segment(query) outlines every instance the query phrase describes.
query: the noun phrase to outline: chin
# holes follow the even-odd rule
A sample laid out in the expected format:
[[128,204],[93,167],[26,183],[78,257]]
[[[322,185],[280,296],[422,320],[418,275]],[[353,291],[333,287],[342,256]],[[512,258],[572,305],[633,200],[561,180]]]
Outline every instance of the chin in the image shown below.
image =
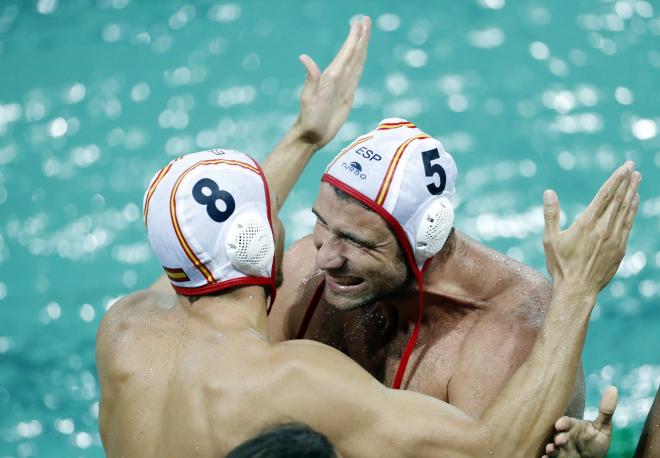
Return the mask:
[[358,309],[372,304],[378,300],[373,294],[365,294],[355,297],[348,296],[335,293],[326,289],[324,298],[329,305],[336,309],[343,311],[349,311]]

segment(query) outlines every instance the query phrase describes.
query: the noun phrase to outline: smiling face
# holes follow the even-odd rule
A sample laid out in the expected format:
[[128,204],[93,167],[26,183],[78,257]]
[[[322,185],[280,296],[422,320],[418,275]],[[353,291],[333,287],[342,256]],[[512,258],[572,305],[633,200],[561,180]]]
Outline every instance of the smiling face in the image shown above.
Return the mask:
[[322,183],[313,210],[317,218],[313,234],[313,240],[317,249],[316,266],[326,273],[325,299],[333,306],[342,310],[351,310],[374,302],[401,289],[407,284],[409,275],[402,248],[382,217],[353,201],[340,198],[330,184]]

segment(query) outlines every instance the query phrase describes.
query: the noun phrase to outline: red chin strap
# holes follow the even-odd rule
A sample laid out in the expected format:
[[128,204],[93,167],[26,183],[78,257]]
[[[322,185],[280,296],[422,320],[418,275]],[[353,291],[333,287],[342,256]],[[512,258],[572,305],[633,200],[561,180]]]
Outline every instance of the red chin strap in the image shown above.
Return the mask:
[[424,305],[423,282],[423,275],[429,260],[427,260],[424,265],[422,271],[418,273],[415,265],[415,276],[417,281],[419,292],[419,296],[418,317],[415,326],[402,355],[399,364],[392,386],[393,389],[400,389],[409,359],[416,344],[422,320]]
[[322,176],[322,181],[340,189],[371,208],[382,217],[389,225],[400,242],[408,263],[416,278],[420,294],[418,312],[418,318],[414,329],[408,341],[398,367],[392,387],[394,389],[400,389],[407,366],[408,361],[415,346],[421,325],[424,304],[423,301],[423,276],[432,258],[427,259],[424,263],[421,270],[417,266],[415,257],[411,246],[400,223],[387,211],[368,197],[332,176],[326,173]]

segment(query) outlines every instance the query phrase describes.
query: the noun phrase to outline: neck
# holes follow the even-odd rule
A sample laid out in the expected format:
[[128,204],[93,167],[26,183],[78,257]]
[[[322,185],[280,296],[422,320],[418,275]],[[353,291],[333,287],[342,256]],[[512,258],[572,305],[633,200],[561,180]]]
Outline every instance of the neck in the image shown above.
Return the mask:
[[[434,306],[441,306],[445,304],[486,307],[496,293],[489,277],[480,273],[484,269],[492,254],[484,252],[478,248],[474,241],[462,234],[456,233],[454,239],[447,252],[441,252],[433,258],[424,274],[423,290],[425,306],[424,311],[425,315],[434,312]],[[396,308],[402,318],[411,320],[416,319],[419,296],[419,289],[417,280],[413,278],[409,289],[386,301]]]
[[179,296],[181,305],[190,313],[191,317],[200,321],[206,326],[218,331],[225,330],[229,327],[238,330],[253,330],[269,340],[266,310],[266,303],[267,297],[263,287],[259,286],[246,286],[232,289],[223,294],[210,296],[203,296],[192,303],[184,296]]
[[461,302],[470,303],[487,301],[489,296],[488,290],[489,288],[488,281],[478,272],[485,266],[482,254],[474,249],[474,241],[461,234],[456,233],[450,252],[443,256],[442,252],[434,257],[424,275],[424,293],[439,296]]

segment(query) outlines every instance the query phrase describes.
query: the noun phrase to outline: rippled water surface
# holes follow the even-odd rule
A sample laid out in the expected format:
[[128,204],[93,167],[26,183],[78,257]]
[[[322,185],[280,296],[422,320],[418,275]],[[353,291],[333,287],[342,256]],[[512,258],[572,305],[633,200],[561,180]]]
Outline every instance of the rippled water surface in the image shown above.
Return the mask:
[[660,96],[660,3],[634,0],[561,2],[486,0],[453,2],[253,1],[230,3],[135,0],[3,0],[0,11],[0,456],[103,456],[97,429],[98,395],[94,363],[94,335],[102,314],[117,297],[149,284],[160,272],[150,253],[140,219],[142,193],[151,174],[174,156],[214,146],[236,148],[263,159],[292,121],[304,73],[296,57],[306,51],[325,66],[338,47],[354,14],[370,14],[375,24],[369,59],[352,115],[336,140],[314,158],[283,211],[289,242],[309,232],[313,221],[309,211],[323,166],[343,144],[388,116],[407,117],[443,141],[459,165],[457,228],[510,256],[543,270],[541,193],[548,186],[558,190],[566,220],[573,220],[605,178],[621,161],[633,159],[643,174],[640,210],[623,265],[612,284],[601,294],[592,321],[584,356],[588,390],[587,416],[595,416],[600,391],[611,382],[619,387],[621,396],[611,457],[630,455],[660,379],[660,241],[660,141],[658,137]]

